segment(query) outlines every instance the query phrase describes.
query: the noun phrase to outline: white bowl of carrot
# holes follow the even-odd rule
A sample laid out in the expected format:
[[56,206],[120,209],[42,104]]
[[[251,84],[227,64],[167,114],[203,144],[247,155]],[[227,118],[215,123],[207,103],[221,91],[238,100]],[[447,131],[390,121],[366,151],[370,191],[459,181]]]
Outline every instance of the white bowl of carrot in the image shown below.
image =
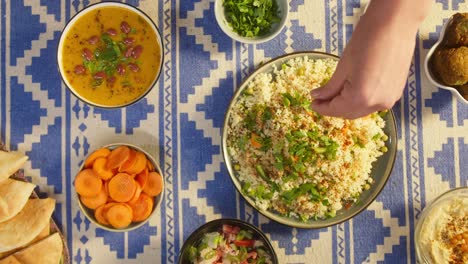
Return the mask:
[[164,191],[164,178],[158,165],[154,158],[141,148],[130,144],[119,143],[104,146],[96,150],[85,159],[75,179],[74,184],[77,194],[80,208],[90,221],[104,229],[115,232],[126,232],[137,228],[145,224],[155,212],[161,202]]

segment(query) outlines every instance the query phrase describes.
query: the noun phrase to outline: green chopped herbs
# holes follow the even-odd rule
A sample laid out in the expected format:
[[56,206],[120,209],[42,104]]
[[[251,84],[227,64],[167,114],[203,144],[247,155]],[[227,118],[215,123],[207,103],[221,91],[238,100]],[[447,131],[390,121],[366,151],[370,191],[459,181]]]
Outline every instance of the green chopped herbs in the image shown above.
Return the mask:
[[237,143],[239,149],[244,150],[246,145],[249,141],[249,137],[247,135],[243,135],[245,136],[240,137]]
[[[125,54],[127,47],[122,41],[114,41],[108,33],[103,33],[100,38],[101,42],[100,43],[91,54],[91,58],[84,56],[83,59],[83,66],[90,72],[93,77],[90,84],[94,87],[98,87],[103,83],[105,79],[115,75],[119,65],[126,67],[129,63],[133,63],[137,65],[141,65],[141,62],[131,57],[126,57]],[[130,81],[126,80],[121,83],[124,86],[131,86],[132,84]],[[96,79],[96,74],[101,74],[102,77]],[[127,35],[123,34],[122,39],[126,38]]]
[[296,188],[283,192],[282,197],[282,198],[285,202],[289,204],[295,200],[300,196],[305,195],[309,195],[310,199],[314,201],[316,201],[321,200],[321,196],[318,192],[315,187],[312,183],[305,183]]
[[299,93],[295,93],[294,96],[289,93],[283,93],[282,95],[284,101],[285,99],[290,102],[286,105],[285,103],[285,106],[297,107],[301,107],[305,109],[305,110],[309,110],[310,108],[311,101],[306,98],[305,96],[301,96]]
[[261,165],[256,165],[255,167],[259,176],[264,180],[267,182],[269,181],[269,180],[266,175],[266,174],[263,169]]
[[264,35],[270,31],[273,24],[280,21],[278,6],[276,0],[224,0],[223,4],[226,18],[232,29],[241,36],[246,37],[252,37]]
[[262,125],[263,125],[274,117],[274,113],[272,112],[271,108],[261,105],[255,105],[257,106],[253,107],[251,111],[249,111],[244,121],[246,128],[253,132],[257,132],[257,133],[261,131],[260,129]]
[[196,247],[192,246],[191,246],[188,251],[188,259],[192,262],[193,262],[197,259],[198,251]]
[[253,234],[251,232],[244,230],[240,230],[236,237],[236,241],[237,240],[251,239],[253,238]]
[[118,64],[120,63],[119,58],[121,55],[121,51],[119,46],[112,40],[108,34],[103,34],[100,39],[103,41],[104,45],[95,50],[94,55],[94,60],[88,61],[89,70],[93,74],[100,71],[104,71],[108,76],[112,76],[115,72]]
[[260,150],[265,151],[265,152],[269,150],[272,146],[272,142],[270,137],[260,137],[260,142],[259,142],[261,145]]

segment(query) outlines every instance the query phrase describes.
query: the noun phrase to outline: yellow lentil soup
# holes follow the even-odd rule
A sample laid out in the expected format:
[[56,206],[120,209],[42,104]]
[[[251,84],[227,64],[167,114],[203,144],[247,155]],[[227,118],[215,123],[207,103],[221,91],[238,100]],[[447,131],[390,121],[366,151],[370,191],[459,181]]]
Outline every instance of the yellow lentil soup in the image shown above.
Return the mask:
[[114,3],[113,5],[104,5],[93,8],[78,17],[69,25],[70,29],[64,31],[59,47],[58,58],[62,77],[71,90],[85,101],[98,106],[107,107],[116,107],[128,105],[142,97],[153,85],[158,76],[162,62],[161,47],[161,42],[155,28],[140,14],[121,4]]

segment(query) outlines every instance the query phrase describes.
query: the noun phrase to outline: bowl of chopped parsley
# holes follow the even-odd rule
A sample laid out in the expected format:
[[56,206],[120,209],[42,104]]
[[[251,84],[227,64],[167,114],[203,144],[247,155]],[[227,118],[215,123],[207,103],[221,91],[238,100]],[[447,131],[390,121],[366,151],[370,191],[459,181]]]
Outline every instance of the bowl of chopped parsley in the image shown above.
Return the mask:
[[289,4],[287,0],[215,0],[215,16],[218,23],[223,32],[233,39],[240,42],[250,44],[256,44],[265,42],[270,40],[277,36],[281,31],[285,24],[288,16]]

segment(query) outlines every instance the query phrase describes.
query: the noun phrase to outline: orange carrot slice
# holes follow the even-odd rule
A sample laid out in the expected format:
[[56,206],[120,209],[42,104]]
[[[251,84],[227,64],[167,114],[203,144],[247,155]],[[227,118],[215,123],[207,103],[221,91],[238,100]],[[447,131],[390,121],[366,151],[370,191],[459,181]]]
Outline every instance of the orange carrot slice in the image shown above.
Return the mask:
[[119,165],[118,171],[121,172],[126,172],[128,169],[129,168],[133,166],[133,165],[136,161],[136,157],[137,151],[130,149],[130,155],[128,159],[120,166]]
[[129,203],[133,211],[133,217],[132,221],[137,222],[143,221],[149,217],[153,209],[153,205],[154,203],[153,198],[144,193],[143,192],[135,202]]
[[142,189],[139,184],[135,181],[136,188],[135,192],[133,196],[129,201],[128,203],[133,203],[137,201],[140,196],[141,192],[142,194]]
[[107,205],[103,205],[99,207],[94,211],[94,215],[98,223],[105,225],[110,225],[104,213],[104,209],[106,206]]
[[92,169],[86,169],[79,172],[80,173],[76,176],[75,183],[75,188],[78,194],[82,195],[80,196],[85,196],[90,197],[98,195],[102,188],[102,181],[99,176],[96,175]]
[[155,167],[154,169],[154,166],[150,160],[148,158],[147,163],[147,167],[149,171],[150,172],[154,171]]
[[107,163],[106,165],[108,169],[114,169],[118,168],[125,162],[129,159],[130,153],[130,149],[125,146],[121,146],[117,148],[113,150],[112,150],[108,157]]
[[105,192],[108,197],[109,195],[108,187],[109,181],[104,181],[103,186]]
[[133,177],[128,174],[124,173],[119,173],[113,177],[109,182],[108,189],[109,195],[112,199],[118,202],[128,202],[132,198],[134,194],[136,189],[136,185]]
[[131,208],[127,205],[118,203],[109,208],[109,209],[106,214],[107,221],[115,228],[124,228],[128,226],[129,226],[132,221],[133,216],[133,212]]
[[95,151],[90,155],[88,157],[85,161],[84,166],[86,168],[91,168],[93,165],[94,161],[98,158],[102,157],[106,157],[112,152],[108,149],[106,148],[102,148]]
[[103,210],[102,212],[105,217],[106,215],[108,210],[113,206],[119,203],[113,202],[109,202],[104,205],[102,210]]
[[145,186],[148,180],[148,176],[149,172],[148,173],[148,168],[145,168],[142,172],[136,175],[134,179],[138,182],[139,186],[143,189]]
[[156,172],[150,172],[148,175],[148,179],[146,184],[143,189],[144,192],[150,196],[155,196],[161,193],[161,192],[163,188],[163,183],[162,178],[160,174]]
[[107,169],[106,165],[107,161],[107,158],[100,157],[95,160],[92,166],[93,170],[101,179],[106,180],[111,179],[114,174],[112,171],[112,170]]
[[111,198],[109,194],[109,189],[108,184],[109,186],[109,181],[104,181],[104,189],[106,193],[107,197],[107,202],[109,203],[113,202],[117,202]]
[[259,136],[257,134],[253,133],[252,132],[250,140],[251,144],[254,148],[258,148],[262,147],[262,145],[259,141]]
[[143,171],[145,168],[147,164],[147,160],[145,154],[144,154],[141,152],[137,151],[136,154],[135,161],[132,166],[127,168],[126,171],[127,173],[132,174],[137,174]]
[[100,192],[95,196],[91,197],[81,196],[80,199],[83,204],[88,208],[93,209],[95,209],[107,203],[107,194],[105,193],[104,186],[103,186]]

